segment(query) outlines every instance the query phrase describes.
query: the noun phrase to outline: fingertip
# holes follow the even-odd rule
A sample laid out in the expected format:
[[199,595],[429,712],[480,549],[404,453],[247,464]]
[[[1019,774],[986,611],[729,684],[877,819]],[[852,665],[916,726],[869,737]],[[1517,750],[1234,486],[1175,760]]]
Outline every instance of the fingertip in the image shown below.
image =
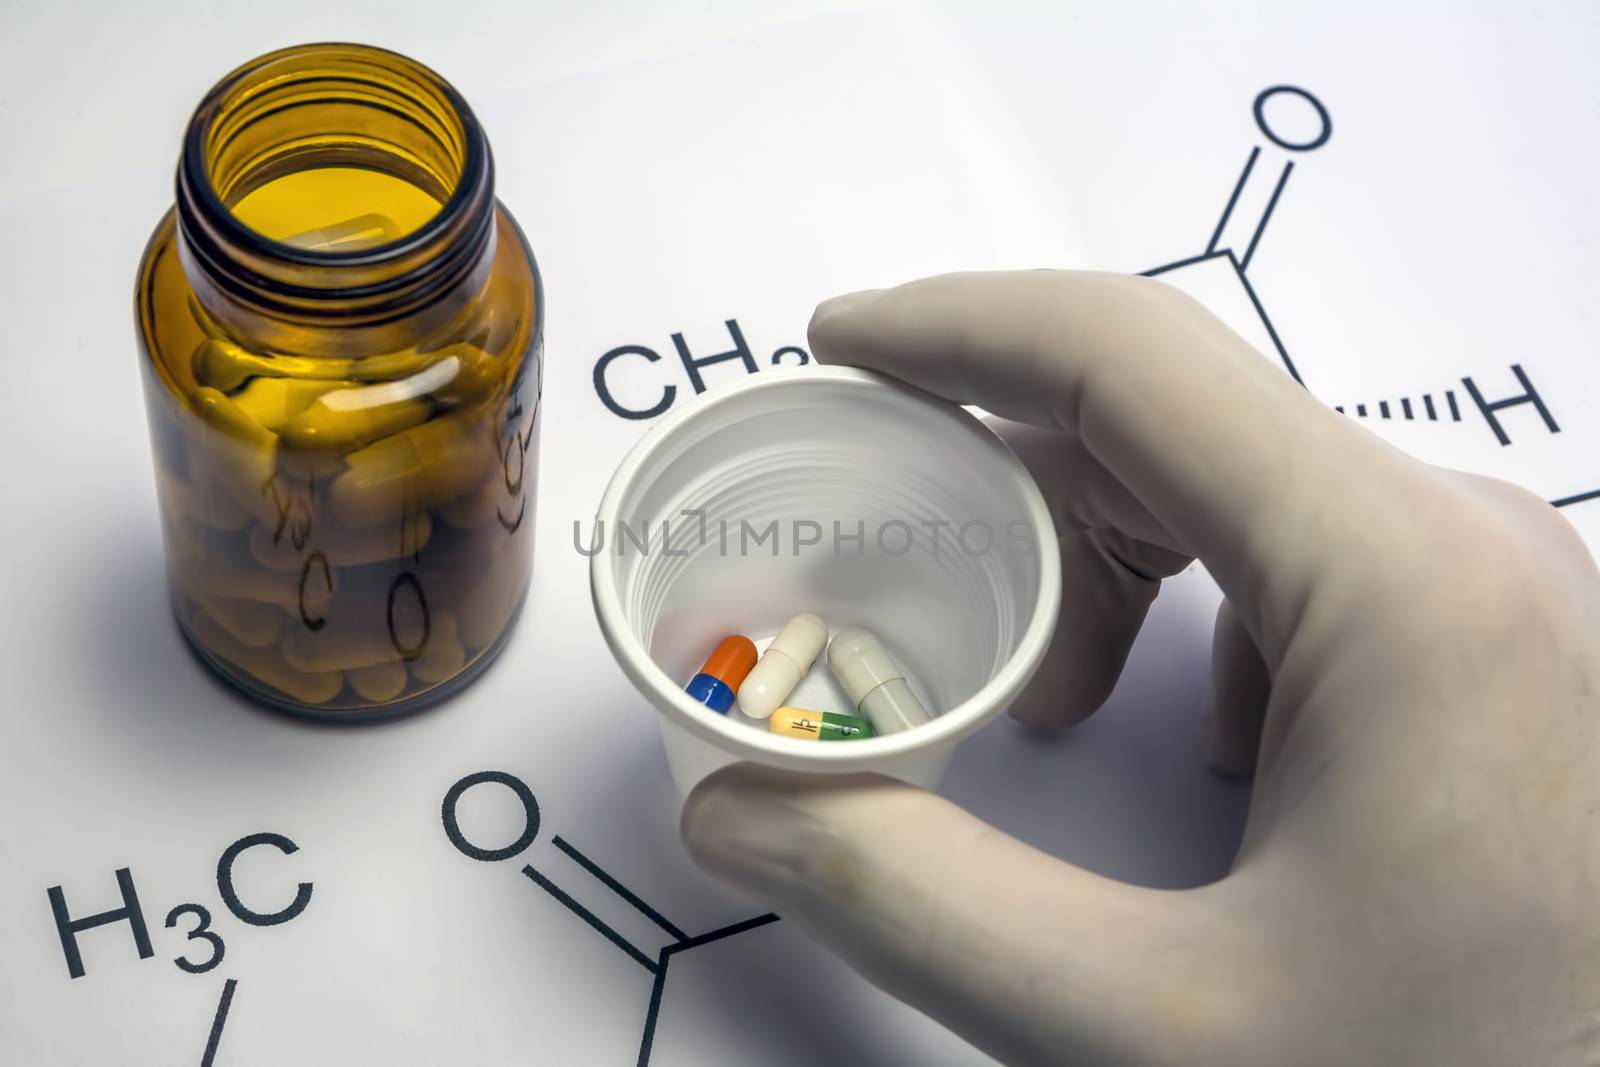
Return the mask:
[[1109,698],[1110,689],[1108,685],[1103,692],[1087,693],[1066,693],[1044,689],[1026,692],[1015,701],[1008,711],[1009,717],[1035,734],[1054,739],[1092,716]]
[[692,860],[702,869],[766,901],[771,906],[786,905],[802,897],[835,895],[850,881],[849,872],[867,861],[858,852],[874,840],[867,829],[882,821],[896,804],[924,799],[929,795],[902,781],[874,773],[810,774],[743,762],[716,771],[691,790],[680,819],[680,836]]
[[807,329],[808,342],[813,356],[820,362],[833,362],[833,353],[848,346],[845,340],[846,332],[852,317],[851,312],[884,290],[878,289],[867,289],[835,296],[820,302],[814,310]]
[[756,764],[735,763],[719,769],[700,781],[686,799],[679,820],[680,839],[693,860],[702,867],[712,867],[725,855],[733,828],[731,818],[739,812],[740,794],[750,788],[752,772],[761,770]]
[[1013,719],[1033,729],[1048,733],[1058,733],[1087,719],[1111,698],[1149,609],[1159,591],[1161,578],[1187,566],[1188,557],[1159,546],[1140,543],[1108,529],[1078,528],[1060,537],[1062,587],[1075,593],[1064,605],[1045,655],[1030,682],[1008,710]]
[[1064,722],[1051,710],[1018,703],[1007,710],[1008,717],[1018,724],[1029,738],[1045,742],[1052,742],[1061,738],[1072,723]]

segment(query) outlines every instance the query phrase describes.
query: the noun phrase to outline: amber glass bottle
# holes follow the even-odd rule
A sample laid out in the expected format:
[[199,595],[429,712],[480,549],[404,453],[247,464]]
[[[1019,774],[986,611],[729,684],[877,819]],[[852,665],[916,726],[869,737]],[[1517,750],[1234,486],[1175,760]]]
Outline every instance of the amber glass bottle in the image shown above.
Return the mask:
[[415,709],[465,683],[498,653],[522,605],[530,571],[542,365],[542,294],[535,263],[519,228],[494,196],[491,153],[482,130],[458,93],[427,67],[380,49],[341,44],[297,47],[266,55],[229,74],[202,100],[187,129],[178,170],[176,203],[155,229],[137,273],[136,320],[172,598],[181,630],[204,660],[245,691],[282,709],[337,720],[382,717]]

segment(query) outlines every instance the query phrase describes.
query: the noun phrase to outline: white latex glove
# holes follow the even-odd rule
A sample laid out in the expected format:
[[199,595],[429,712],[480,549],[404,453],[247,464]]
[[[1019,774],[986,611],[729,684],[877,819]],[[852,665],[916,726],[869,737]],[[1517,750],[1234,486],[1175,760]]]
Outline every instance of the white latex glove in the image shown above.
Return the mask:
[[1001,427],[1051,499],[1061,543],[1064,595],[1056,642],[1014,716],[1047,728],[1079,722],[1108,696],[1160,580],[1200,557],[1225,591],[1214,651],[1212,766],[1256,777],[1244,839],[1228,877],[1180,893],[1127,886],[1061,862],[1007,837],[941,798],[879,776],[805,777],[742,764],[712,775],[688,799],[681,832],[695,860],[803,928],[875,983],[1010,1064],[1600,1064],[1600,582],[1592,556],[1556,510],[1513,485],[1418,463],[1319,403],[1191,299],[1155,281],[1123,276],[1038,271],[946,276],[835,299],[817,308],[809,338],[819,360],[873,368],[1021,423]]

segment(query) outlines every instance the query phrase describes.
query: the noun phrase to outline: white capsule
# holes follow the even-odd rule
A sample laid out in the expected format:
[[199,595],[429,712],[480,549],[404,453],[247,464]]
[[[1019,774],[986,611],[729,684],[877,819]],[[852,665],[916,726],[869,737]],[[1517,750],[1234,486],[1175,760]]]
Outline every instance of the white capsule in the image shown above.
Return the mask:
[[834,636],[828,650],[829,667],[853,704],[869,719],[880,735],[903,731],[931,721],[931,717],[907,684],[901,671],[875,636],[864,629],[850,628]]
[[828,632],[825,622],[814,614],[802,613],[789,620],[783,627],[738,689],[737,702],[742,711],[751,718],[765,719],[784,703],[827,644]]

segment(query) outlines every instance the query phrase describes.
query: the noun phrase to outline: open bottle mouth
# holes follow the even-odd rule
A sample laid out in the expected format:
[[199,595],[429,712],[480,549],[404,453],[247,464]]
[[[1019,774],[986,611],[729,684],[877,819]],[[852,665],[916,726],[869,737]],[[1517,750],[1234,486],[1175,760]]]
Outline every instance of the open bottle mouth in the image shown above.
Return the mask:
[[290,48],[260,57],[229,74],[202,100],[187,129],[177,177],[178,230],[184,268],[205,310],[242,338],[313,355],[383,348],[401,321],[452,314],[482,283],[492,257],[495,212],[491,153],[481,129],[462,97],[436,73],[406,57],[364,45],[320,44]]

